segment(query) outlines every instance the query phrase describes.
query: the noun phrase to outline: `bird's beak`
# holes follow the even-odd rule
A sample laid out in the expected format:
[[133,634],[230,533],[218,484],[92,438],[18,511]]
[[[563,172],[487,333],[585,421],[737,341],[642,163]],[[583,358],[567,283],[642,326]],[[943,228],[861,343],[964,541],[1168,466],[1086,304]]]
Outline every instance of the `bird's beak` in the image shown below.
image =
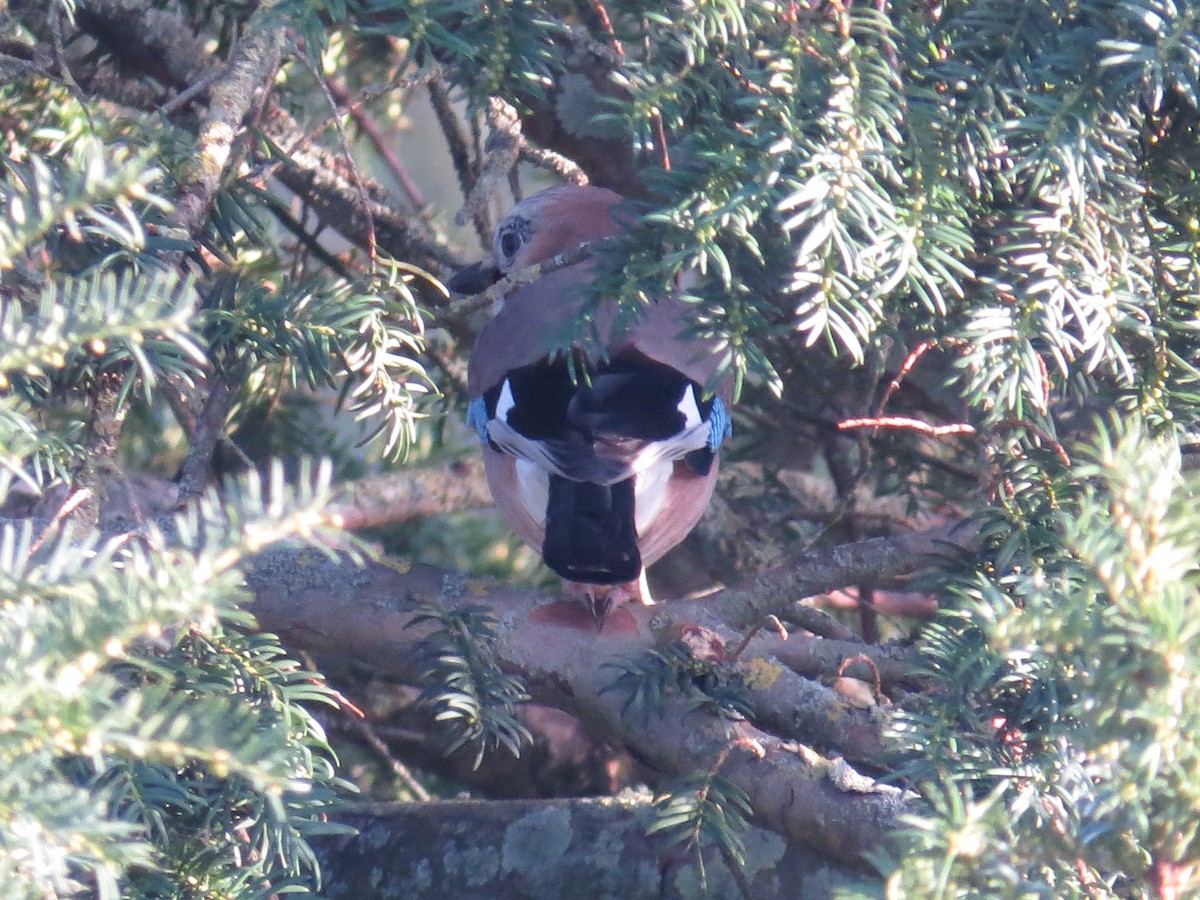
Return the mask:
[[459,270],[446,282],[446,286],[451,292],[461,295],[467,296],[480,293],[500,280],[501,274],[498,264],[493,258],[489,257]]

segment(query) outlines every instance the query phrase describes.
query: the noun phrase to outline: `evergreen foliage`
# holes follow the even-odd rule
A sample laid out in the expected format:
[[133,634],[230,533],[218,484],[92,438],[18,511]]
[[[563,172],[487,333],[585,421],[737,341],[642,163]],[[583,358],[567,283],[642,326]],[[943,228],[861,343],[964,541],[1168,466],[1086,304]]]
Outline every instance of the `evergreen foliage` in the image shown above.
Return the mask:
[[642,657],[620,660],[605,664],[605,668],[612,669],[618,673],[603,692],[620,692],[626,694],[621,713],[646,718],[662,714],[667,697],[683,697],[690,709],[701,710],[722,719],[741,719],[749,715],[745,686],[741,677],[729,666],[696,657],[689,646],[679,640],[659,650],[651,650]]
[[[629,319],[683,276],[698,334],[722,339],[743,401],[736,451],[750,457],[801,439],[820,450],[840,492],[839,514],[853,513],[856,491],[907,497],[913,510],[969,516],[980,528],[981,551],[946,557],[927,581],[942,610],[918,635],[928,688],[894,713],[895,778],[924,803],[878,864],[893,896],[1184,896],[1200,889],[1200,641],[1195,619],[1200,532],[1195,465],[1200,403],[1200,5],[1179,0],[893,0],[889,3],[375,0],[147,0],[140,11],[173,16],[209,55],[198,61],[122,53],[102,27],[105,2],[9,0],[0,11],[0,490],[13,500],[67,483],[91,493],[105,408],[140,411],[123,451],[175,433],[180,444],[294,409],[296,392],[332,389],[388,457],[447,443],[444,423],[420,430],[437,392],[456,404],[468,327],[436,283],[455,260],[444,233],[341,157],[361,147],[331,103],[333,81],[355,102],[437,84],[466,109],[459,172],[470,192],[504,143],[490,103],[499,98],[532,121],[556,114],[584,170],[629,159],[632,229],[595,250],[597,296],[618,296]],[[248,556],[277,541],[344,542],[321,516],[329,479],[272,471],[269,490],[251,476],[173,521],[114,536],[75,518],[8,521],[0,545],[0,896],[254,896],[314,888],[310,848],[337,784],[332,753],[310,706],[334,695],[251,624],[239,571]],[[427,701],[455,730],[451,745],[517,750],[526,737],[512,710],[526,690],[491,659],[495,623],[483,609],[427,610]],[[613,666],[629,711],[650,715],[668,693],[685,696],[700,715],[741,718],[740,684],[672,647]],[[747,800],[715,770],[684,777],[664,798],[657,828],[681,843],[710,838],[736,858]],[[286,34],[282,63],[231,126],[203,104],[260,34]],[[222,126],[232,134],[198,226],[183,214]],[[333,251],[311,229],[313,215],[357,246]],[[186,402],[225,384],[230,401],[199,413]],[[877,424],[848,441],[836,421],[862,415]],[[893,411],[917,424],[902,431],[878,423]]]
[[413,626],[434,625],[436,630],[422,643],[426,660],[423,677],[427,684],[420,701],[433,709],[435,721],[448,724],[451,734],[445,750],[447,755],[468,744],[475,750],[474,767],[478,768],[487,751],[502,747],[517,757],[530,739],[528,731],[515,717],[515,705],[530,699],[519,680],[502,672],[490,652],[494,643],[495,621],[487,607],[472,606],[450,613],[428,607],[413,619]]
[[735,867],[743,865],[744,847],[740,834],[744,831],[751,812],[749,800],[740,788],[712,772],[701,772],[684,777],[669,785],[669,790],[656,798],[657,812],[656,818],[649,828],[648,834],[663,834],[671,845],[681,845],[697,854],[702,881],[705,873],[703,856],[700,852],[703,842],[712,842]]
[[[989,552],[948,576],[941,589],[957,600],[956,614],[932,626],[923,644],[930,671],[947,690],[896,719],[896,730],[909,758],[904,774],[922,784],[932,803],[931,815],[916,820],[889,886],[899,897],[935,884],[940,897],[968,890],[991,896],[1142,895],[1152,893],[1174,863],[1196,858],[1198,759],[1194,739],[1198,725],[1197,626],[1189,611],[1195,598],[1200,528],[1195,509],[1196,473],[1182,471],[1178,444],[1140,429],[1111,423],[1087,446],[1077,467],[1059,474],[1058,504],[994,522],[988,533]],[[1014,554],[1010,547],[1036,541],[1036,550]]]
[[322,729],[304,704],[334,701],[321,679],[288,659],[273,635],[247,634],[239,567],[247,555],[279,540],[334,537],[318,514],[328,494],[328,469],[297,491],[286,488],[278,470],[269,496],[256,483],[219,505],[211,498],[178,523],[173,539],[152,527],[133,538],[105,539],[47,525],[38,533],[32,520],[4,526],[0,542],[4,605],[0,618],[0,805],[3,811],[0,893],[13,897],[94,892],[100,896],[242,896],[266,886],[310,886],[314,862],[305,837],[322,830],[321,812],[334,798],[333,760]]

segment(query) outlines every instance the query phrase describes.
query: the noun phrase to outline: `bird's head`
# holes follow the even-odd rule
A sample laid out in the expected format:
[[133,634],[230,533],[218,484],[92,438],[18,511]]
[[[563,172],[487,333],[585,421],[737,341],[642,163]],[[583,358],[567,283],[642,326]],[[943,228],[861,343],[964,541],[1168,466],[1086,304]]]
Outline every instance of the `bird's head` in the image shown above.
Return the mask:
[[615,208],[622,198],[614,192],[594,186],[563,185],[543,190],[517,203],[498,224],[493,235],[492,252],[482,260],[459,271],[446,283],[452,292],[466,295],[479,293],[509,274],[575,249],[583,243],[602,239],[616,234],[623,228],[615,214]]

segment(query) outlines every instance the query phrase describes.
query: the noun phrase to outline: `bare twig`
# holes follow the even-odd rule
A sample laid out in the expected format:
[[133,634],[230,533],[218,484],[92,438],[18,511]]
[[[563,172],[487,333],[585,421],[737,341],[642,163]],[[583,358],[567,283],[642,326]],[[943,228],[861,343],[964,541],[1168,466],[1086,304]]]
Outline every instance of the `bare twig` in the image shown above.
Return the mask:
[[320,87],[332,114],[331,118],[339,137],[340,144],[354,184],[360,196],[362,209],[367,222],[367,256],[373,268],[377,255],[376,233],[370,198],[352,152],[349,139],[346,133],[338,105],[327,79],[308,56],[302,56],[306,66]]
[[49,538],[61,525],[68,516],[91,496],[91,490],[87,488],[82,488],[69,495],[43,529],[31,546],[27,554],[31,557],[36,554]]
[[754,637],[765,627],[771,626],[782,640],[786,641],[789,636],[788,631],[778,617],[771,615],[765,618],[750,629],[728,657],[729,661],[736,662],[749,645]]
[[395,151],[392,141],[387,138],[375,117],[366,109],[363,101],[355,101],[342,83],[326,80],[329,90],[341,108],[349,112],[358,126],[371,142],[375,149],[403,189],[414,207],[420,209],[426,205],[426,201],[412,176]]
[[84,94],[76,81],[67,63],[62,32],[62,26],[63,20],[66,15],[62,7],[56,6],[51,10],[50,21],[51,35],[56,69],[63,83],[77,100],[81,100],[80,105],[91,127],[95,130],[95,124],[92,120],[90,108],[86,102],[82,102]]
[[976,429],[968,423],[959,423],[937,426],[912,418],[893,416],[880,416],[846,419],[838,422],[838,428],[842,431],[866,428],[877,430],[881,428],[911,430],[935,436],[942,436],[960,434],[976,434]]
[[225,375],[217,370],[209,373],[204,383],[208,392],[193,430],[188,453],[181,468],[179,480],[179,504],[184,505],[202,494],[206,487],[214,449],[225,432],[225,424],[234,395],[233,389]]
[[350,282],[355,276],[348,264],[326,249],[319,239],[318,235],[311,234],[305,227],[302,220],[293,215],[283,199],[269,192],[263,192],[262,197],[263,201],[271,210],[277,221],[288,231],[314,256],[338,276]]
[[[275,176],[289,190],[305,199],[306,203],[320,218],[352,242],[365,248],[367,244],[367,222],[358,191],[348,178],[342,174],[340,160],[319,148],[296,149]],[[377,244],[393,257],[409,260],[429,270],[456,269],[464,264],[421,219],[399,215],[387,202],[387,193],[379,185],[364,181],[370,196],[370,211]],[[284,130],[279,123],[269,123],[266,131],[273,136]]]
[[465,315],[477,310],[490,306],[516,289],[532,283],[548,273],[576,264],[591,254],[591,244],[586,242],[572,250],[558,255],[544,262],[527,267],[511,274],[482,292],[457,299],[447,306],[444,315],[454,317]]
[[[889,65],[898,78],[900,71],[900,65],[895,46],[890,40],[882,41],[884,53]],[[876,0],[876,9],[882,21],[888,21],[890,18],[888,9],[889,5],[888,0]]]
[[1071,459],[1061,444],[1035,423],[1022,419],[1004,419],[995,423],[995,429],[1009,431],[1022,429],[1030,432],[1037,436],[1041,442],[1050,448],[1066,466],[1072,465]]
[[521,133],[520,121],[515,108],[501,98],[493,97],[488,100],[486,115],[489,132],[484,148],[482,163],[478,175],[465,198],[464,205],[456,218],[459,225],[464,224],[468,217],[476,223],[485,222],[490,233],[490,222],[487,215],[487,205],[494,193],[496,184],[512,170],[518,159],[523,140]]
[[[449,90],[443,80],[435,77],[427,84],[432,107],[446,141],[462,195],[468,197],[478,177],[478,168],[472,159],[469,143],[463,133],[460,121],[449,99]],[[486,251],[491,247],[491,227],[486,218],[473,218],[474,227],[482,248]]]
[[872,685],[875,699],[877,703],[883,696],[880,672],[878,668],[870,657],[864,654],[856,654],[855,656],[846,658],[839,666],[837,672],[838,677],[844,676],[848,667],[855,663],[864,663],[872,674]]
[[881,637],[878,619],[878,614],[874,602],[874,591],[872,586],[868,584],[862,584],[858,586],[859,603],[858,607],[861,635],[862,639],[869,644],[877,643]]
[[431,796],[425,788],[415,777],[405,764],[395,757],[388,746],[376,733],[366,718],[354,718],[350,720],[351,726],[359,735],[381,758],[395,777],[404,784],[414,799],[425,803],[431,800]]
[[926,340],[918,343],[907,355],[894,376],[884,390],[874,408],[873,416],[878,417],[882,414],[888,403],[901,384],[923,355],[938,345],[936,340]]
[[[745,628],[771,614],[785,614],[794,601],[845,586],[891,578],[916,571],[925,565],[942,544],[973,548],[976,538],[976,528],[964,522],[889,538],[875,538],[801,554],[787,564],[761,573],[748,585],[723,591],[696,602],[713,611],[732,627]],[[690,601],[680,601],[671,607],[677,608]]]
[[836,640],[851,641],[859,640],[854,632],[825,612],[800,602],[792,603],[783,613],[782,617],[796,625],[819,636]]
[[624,56],[625,52],[624,47],[616,35],[607,9],[601,0],[590,0],[591,5],[596,14],[607,37],[618,56]]
[[197,79],[189,86],[161,106],[159,111],[163,116],[168,116],[202,93],[226,75],[228,71],[225,67],[218,67]]
[[520,158],[536,166],[552,172],[571,184],[584,185],[589,184],[589,178],[582,168],[572,160],[563,155],[547,149],[531,146],[523,142],[520,151]]
[[662,168],[668,172],[671,168],[671,163],[663,119],[660,110],[654,109],[650,115],[656,147],[658,151]]

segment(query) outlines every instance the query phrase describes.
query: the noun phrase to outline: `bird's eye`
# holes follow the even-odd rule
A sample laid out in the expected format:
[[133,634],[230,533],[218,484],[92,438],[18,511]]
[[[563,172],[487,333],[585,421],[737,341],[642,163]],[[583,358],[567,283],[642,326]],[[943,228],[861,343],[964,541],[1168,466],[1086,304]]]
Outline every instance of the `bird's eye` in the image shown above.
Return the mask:
[[510,259],[515,256],[521,245],[521,241],[520,236],[515,232],[511,231],[507,231],[500,235],[499,242],[500,249],[502,254],[505,258]]

